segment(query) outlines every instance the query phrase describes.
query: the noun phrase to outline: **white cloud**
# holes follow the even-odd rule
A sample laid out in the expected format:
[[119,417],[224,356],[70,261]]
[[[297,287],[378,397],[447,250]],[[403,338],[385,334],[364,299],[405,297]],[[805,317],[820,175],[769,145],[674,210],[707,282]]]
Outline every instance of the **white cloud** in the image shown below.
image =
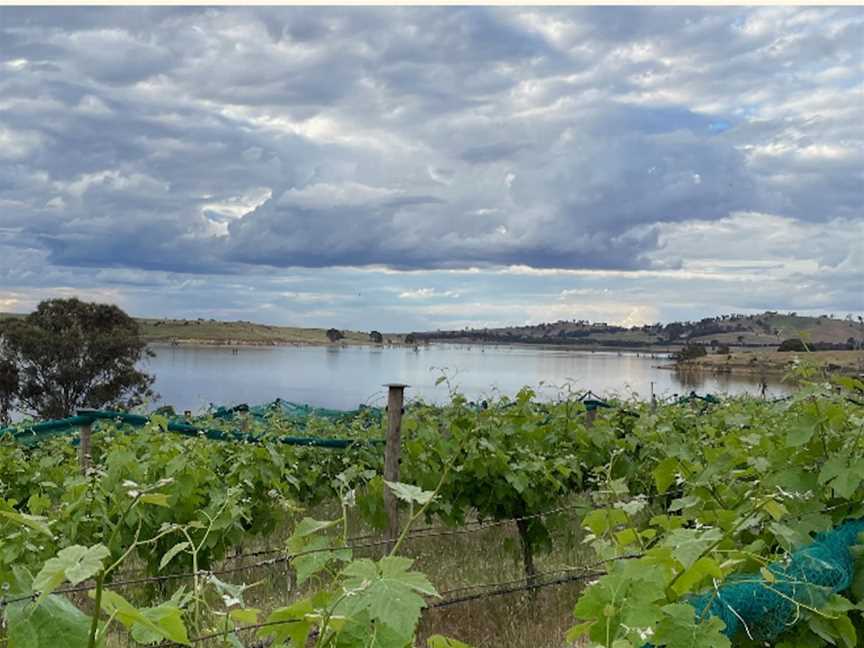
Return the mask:
[[310,185],[300,189],[289,189],[282,194],[278,201],[279,206],[291,206],[312,209],[339,207],[361,206],[399,195],[399,190],[370,186],[354,182],[346,182],[341,184],[321,183]]
[[0,124],[0,159],[13,160],[17,160],[25,158],[35,152],[43,144],[43,138],[40,133],[30,130],[14,130],[5,128]]
[[[576,307],[595,308],[581,315],[614,321],[747,308],[856,307],[855,279],[864,272],[861,241],[864,65],[859,54],[864,15],[848,8],[564,7],[435,7],[387,8],[222,7],[217,9],[0,10],[0,40],[9,51],[0,63],[0,281],[38,292],[74,276],[81,290],[99,290],[120,266],[144,278],[124,283],[163,285],[160,272],[202,278],[239,297],[224,313],[256,308],[248,287],[269,284],[275,275],[302,276],[309,295],[376,295],[375,307],[363,308],[362,317],[379,318],[388,306],[440,322],[471,319],[467,312],[409,312],[411,306],[458,306],[457,295],[488,294],[489,320],[548,319]],[[268,317],[311,316],[300,293],[289,297],[270,287]],[[316,312],[351,322],[360,305],[347,299]],[[223,294],[216,288],[210,296],[176,298],[176,309],[207,300],[216,310]],[[151,309],[164,305],[141,290],[134,299]],[[606,302],[606,290],[623,296],[621,306]],[[550,306],[548,313],[529,311],[531,301]]]
[[436,298],[458,298],[461,296],[458,292],[451,290],[440,291],[434,288],[418,288],[420,289],[409,290],[399,293],[399,299],[420,300],[426,300]]

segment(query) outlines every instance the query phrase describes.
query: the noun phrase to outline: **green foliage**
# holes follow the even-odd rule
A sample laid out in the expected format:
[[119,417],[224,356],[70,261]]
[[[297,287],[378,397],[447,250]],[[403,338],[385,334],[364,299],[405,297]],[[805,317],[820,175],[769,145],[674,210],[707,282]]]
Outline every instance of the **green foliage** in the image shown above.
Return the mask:
[[91,619],[82,612],[63,596],[49,596],[37,606],[23,602],[10,604],[5,611],[5,621],[8,628],[8,648],[87,648],[91,623]]
[[40,600],[52,592],[67,579],[73,586],[95,575],[104,568],[103,562],[109,555],[108,549],[100,544],[88,548],[78,545],[73,545],[60,550],[55,558],[47,560],[33,582],[34,590],[40,592]]
[[[264,622],[257,635],[279,647],[356,648],[413,646],[421,611],[437,591],[407,557],[359,558],[346,548],[348,509],[355,506],[367,522],[382,523],[384,491],[389,488],[414,521],[421,517],[455,526],[472,519],[517,521],[526,566],[555,540],[555,516],[546,514],[579,495],[584,504],[585,541],[608,571],[587,587],[575,605],[576,624],[569,635],[607,648],[749,646],[747,638],[727,636],[725,621],[687,603],[745,575],[781,587],[784,575],[774,567],[823,532],[864,513],[864,412],[857,403],[864,391],[862,382],[847,378],[834,384],[811,383],[789,400],[775,403],[747,398],[660,406],[655,412],[647,403],[627,402],[628,415],[619,408],[597,410],[592,426],[586,426],[585,406],[569,396],[552,403],[538,403],[530,389],[479,408],[457,395],[445,408],[414,403],[405,412],[400,483],[382,479],[382,447],[353,447],[341,452],[280,445],[276,436],[301,433],[362,439],[381,435],[380,422],[312,419],[301,430],[278,413],[248,420],[255,443],[232,444],[165,434],[163,415],[138,432],[112,422],[100,422],[93,434],[93,471],[82,477],[73,447],[58,437],[29,450],[0,443],[0,575],[8,580],[16,567],[37,575],[21,592],[46,592],[39,601],[11,603],[5,610],[10,645],[88,646],[94,619],[52,592],[67,582],[101,581],[103,590],[86,609],[96,616],[96,642],[110,629],[124,632],[140,643],[170,641],[181,644],[215,629],[225,645],[239,646],[239,627]],[[201,575],[241,544],[253,543],[285,525],[293,531],[284,548],[298,585],[297,598],[281,608],[262,612],[244,604],[248,584]],[[795,604],[796,619],[777,646],[855,646],[862,634],[862,561],[844,597],[825,594]],[[138,600],[112,590],[113,569],[132,558],[151,575],[194,571],[200,576],[166,600]],[[341,519],[321,521],[297,514],[305,507],[329,501],[343,511]],[[430,648],[462,648],[456,640],[431,637]],[[47,634],[48,612],[58,617],[63,636]],[[232,424],[205,418],[209,426]]]
[[116,306],[83,302],[75,298],[46,300],[40,303],[35,311],[26,317],[3,320],[0,329],[0,423],[7,418],[10,410],[15,406],[45,418],[61,418],[71,415],[78,408],[98,408],[108,406],[136,406],[153,393],[149,390],[154,379],[137,369],[138,362],[148,355],[146,344],[141,338],[137,322]]
[[805,352],[808,350],[803,340],[799,338],[790,338],[781,342],[777,350],[781,352]]
[[[864,515],[864,413],[841,387],[812,383],[788,401],[769,403],[743,398],[696,410],[690,406],[665,407],[636,421],[629,443],[614,442],[622,449],[638,447],[640,471],[608,479],[593,497],[599,508],[583,518],[589,541],[601,559],[612,561],[608,573],[584,591],[573,612],[580,622],[571,631],[571,637],[587,635],[595,646],[748,646],[745,631],[729,632],[724,619],[707,613],[703,601],[711,602],[726,581],[741,584],[745,574],[770,596],[783,603],[784,609],[761,617],[745,621],[752,636],[767,638],[786,630],[778,646],[856,645],[862,624],[860,591],[845,605],[821,592],[823,586],[791,590],[782,569],[789,553],[811,544],[817,534]],[[802,557],[793,569],[836,570],[815,553],[811,565]],[[842,565],[844,545],[828,545],[837,563]],[[643,508],[627,511],[635,500]],[[743,625],[732,615],[736,630]],[[845,381],[843,388],[858,387]],[[616,559],[632,555],[625,563]],[[825,580],[835,577],[827,570]]]
[[686,344],[681,350],[674,354],[674,358],[678,361],[684,361],[706,356],[707,355],[707,351],[704,345],[700,344]]

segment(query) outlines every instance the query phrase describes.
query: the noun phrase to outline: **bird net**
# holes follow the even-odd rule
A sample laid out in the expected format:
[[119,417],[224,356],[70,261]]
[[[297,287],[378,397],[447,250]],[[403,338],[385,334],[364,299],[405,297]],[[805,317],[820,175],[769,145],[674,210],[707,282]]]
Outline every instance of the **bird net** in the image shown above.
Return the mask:
[[694,607],[698,618],[718,617],[726,624],[724,634],[731,639],[744,632],[751,640],[763,642],[775,640],[799,619],[802,608],[821,608],[833,594],[845,591],[852,583],[855,567],[855,556],[851,548],[859,542],[858,538],[864,531],[864,519],[847,522],[832,530],[818,535],[813,543],[791,554],[788,560],[770,564],[764,572],[732,577],[716,590],[690,598],[688,602]]

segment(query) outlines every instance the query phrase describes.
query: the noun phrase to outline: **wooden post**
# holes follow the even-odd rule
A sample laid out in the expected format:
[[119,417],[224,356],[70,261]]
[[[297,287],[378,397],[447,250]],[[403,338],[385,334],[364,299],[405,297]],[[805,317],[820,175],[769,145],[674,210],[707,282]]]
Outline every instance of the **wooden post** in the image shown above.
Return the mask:
[[[403,411],[404,391],[407,385],[399,383],[393,383],[385,385],[388,389],[388,429],[385,448],[384,479],[388,481],[398,482],[400,473],[401,435],[401,423]],[[398,499],[386,486],[384,492],[385,508],[388,518],[387,537],[388,542],[387,547],[388,552],[392,549],[399,535]]]
[[652,380],[650,384],[651,386],[651,408],[652,412],[656,411],[657,407],[657,403],[656,396],[654,390],[654,383]]
[[91,457],[91,439],[92,423],[88,423],[80,427],[79,446],[79,462],[82,474],[86,474],[90,465]]

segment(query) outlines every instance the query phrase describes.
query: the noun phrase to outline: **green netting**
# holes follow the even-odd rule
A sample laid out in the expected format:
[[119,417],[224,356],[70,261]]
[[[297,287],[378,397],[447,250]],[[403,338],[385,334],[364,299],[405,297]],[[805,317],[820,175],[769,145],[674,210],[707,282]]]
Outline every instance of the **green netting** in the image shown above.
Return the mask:
[[[77,416],[34,424],[0,429],[0,439],[5,437],[25,446],[33,446],[55,436],[77,434],[81,426],[96,423],[100,420],[108,420],[135,427],[145,426],[150,420],[149,416],[100,410],[80,410]],[[366,411],[370,415],[366,420],[370,425],[380,422],[382,411],[374,408],[362,408],[350,411],[327,410],[289,403],[283,408],[284,401],[276,401],[277,405],[271,404],[256,407],[253,415],[263,417],[284,412],[287,418],[301,428],[314,417],[321,417],[333,420],[352,420]],[[167,427],[167,431],[194,437],[204,437],[215,441],[257,442],[261,437],[251,432],[228,429],[213,429],[194,424],[177,417],[170,417]],[[290,445],[344,449],[352,446],[383,443],[383,439],[342,439],[311,436],[282,436],[277,437],[278,442]],[[237,412],[253,410],[247,406],[239,406],[216,418],[229,419]],[[76,436],[72,444],[79,442]]]
[[238,414],[243,414],[262,419],[275,417],[301,424],[312,418],[316,418],[337,421],[352,419],[365,414],[380,420],[383,414],[383,409],[361,405],[355,410],[339,410],[316,407],[305,404],[300,404],[276,398],[273,402],[252,406],[242,404],[232,407],[210,405],[210,414],[215,418],[226,420],[232,419]]
[[595,394],[591,390],[587,390],[579,399],[583,404],[588,412],[594,411],[600,408],[610,408],[613,406]]
[[726,624],[724,634],[731,639],[745,635],[756,641],[766,642],[775,640],[799,620],[802,607],[821,608],[833,594],[843,592],[852,584],[856,560],[851,549],[858,541],[858,535],[864,533],[864,519],[848,522],[833,530],[820,534],[812,544],[791,554],[789,561],[774,563],[767,567],[773,577],[767,579],[760,574],[749,574],[732,577],[716,590],[692,597],[687,601],[695,608],[697,618],[718,617]]

